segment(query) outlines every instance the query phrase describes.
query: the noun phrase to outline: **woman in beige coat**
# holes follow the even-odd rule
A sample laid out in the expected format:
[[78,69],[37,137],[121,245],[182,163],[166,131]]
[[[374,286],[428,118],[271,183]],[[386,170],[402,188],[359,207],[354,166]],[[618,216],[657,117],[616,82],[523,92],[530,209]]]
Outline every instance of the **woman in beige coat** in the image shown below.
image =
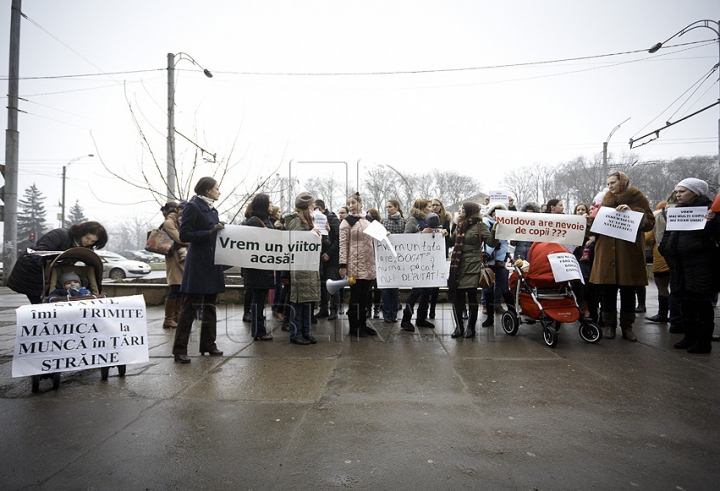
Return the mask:
[[367,314],[371,306],[368,293],[372,284],[376,277],[375,257],[373,239],[363,232],[370,224],[362,210],[362,198],[356,193],[348,198],[347,203],[348,215],[342,220],[339,230],[339,273],[340,277],[348,276],[355,279],[355,283],[350,286],[350,293],[349,306],[347,312],[351,336],[366,337],[370,335],[377,335],[377,332],[366,324]]
[[590,277],[590,282],[601,286],[602,296],[602,318],[606,328],[603,336],[608,339],[614,339],[617,325],[617,295],[620,290],[620,324],[623,338],[629,341],[638,341],[632,329],[635,318],[635,291],[637,286],[644,286],[648,284],[645,257],[645,232],[652,230],[655,222],[655,218],[646,197],[639,189],[630,186],[629,178],[623,172],[616,172],[608,176],[607,183],[609,190],[604,196],[601,206],[610,207],[620,212],[632,210],[643,214],[635,241],[631,242],[600,234],[590,239],[595,241],[593,266]]
[[182,204],[178,204],[174,202],[168,202],[161,209],[165,219],[161,227],[171,238],[175,243],[175,250],[173,254],[165,257],[166,271],[166,276],[169,289],[165,303],[165,318],[163,324],[163,329],[173,328],[177,327],[177,322],[181,307],[182,298],[179,293],[183,275],[184,257],[184,253],[181,258],[180,249],[185,248],[189,245],[181,241],[179,235],[179,220],[182,213]]

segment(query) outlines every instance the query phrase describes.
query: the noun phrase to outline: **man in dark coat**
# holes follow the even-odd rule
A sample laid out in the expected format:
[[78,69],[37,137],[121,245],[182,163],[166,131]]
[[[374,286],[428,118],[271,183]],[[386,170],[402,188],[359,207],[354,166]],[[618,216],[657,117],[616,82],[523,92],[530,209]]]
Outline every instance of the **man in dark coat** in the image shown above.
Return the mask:
[[[327,279],[334,280],[340,279],[338,271],[339,261],[339,231],[340,221],[335,213],[327,209],[323,200],[315,200],[315,209],[325,215],[329,229],[327,235],[323,237],[321,255],[321,293],[320,308],[315,317],[320,318],[326,317],[330,320],[336,319],[339,306],[339,291],[332,295],[327,291],[326,284]],[[330,308],[328,312],[328,302],[330,299]]]

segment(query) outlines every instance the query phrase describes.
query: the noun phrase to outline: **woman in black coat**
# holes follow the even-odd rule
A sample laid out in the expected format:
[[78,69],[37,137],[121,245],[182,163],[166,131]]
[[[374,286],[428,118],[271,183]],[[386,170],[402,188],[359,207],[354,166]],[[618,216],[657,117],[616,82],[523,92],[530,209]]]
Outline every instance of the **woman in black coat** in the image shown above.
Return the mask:
[[[75,224],[67,228],[54,229],[39,238],[33,249],[39,251],[65,251],[74,247],[84,247],[92,249],[100,249],[104,247],[108,239],[106,230],[99,222],[89,221],[79,224]],[[32,304],[37,304],[43,302],[44,286],[44,261],[40,256],[24,253],[17,261],[8,279],[7,286],[15,291],[26,295]]]
[[190,363],[191,359],[187,356],[187,347],[195,314],[197,308],[202,309],[200,342],[199,346],[201,355],[207,352],[210,356],[220,356],[224,353],[218,349],[215,343],[216,337],[216,308],[217,294],[225,292],[225,283],[222,265],[216,265],[214,261],[215,253],[216,233],[224,227],[224,223],[219,221],[218,213],[213,205],[220,195],[217,181],[210,177],[202,177],[194,188],[196,195],[184,209],[180,230],[180,240],[190,244],[187,252],[180,291],[183,296],[182,307],[175,335],[173,350],[175,361],[181,363]]
[[[267,333],[264,313],[265,307],[265,301],[269,290],[274,287],[274,270],[243,268],[244,286],[251,291],[251,303],[250,307],[252,332],[253,339],[257,341],[271,341],[273,338],[272,334]],[[269,214],[273,207],[268,195],[262,193],[255,196],[250,205],[250,216],[241,224],[247,226],[262,227],[274,230],[274,226],[269,218]]]
[[[708,209],[704,228],[699,230],[665,230],[659,249],[670,268],[670,284],[673,295],[679,295],[682,306],[684,331],[685,337],[673,346],[677,349],[687,349],[687,353],[709,353],[712,348],[711,344],[714,327],[714,310],[712,304],[713,298],[718,289],[720,269],[718,262],[720,254],[717,243],[720,238],[720,216]],[[708,191],[708,184],[700,179],[688,178],[681,181],[676,187],[677,209],[684,207],[710,207],[711,201],[706,195]]]

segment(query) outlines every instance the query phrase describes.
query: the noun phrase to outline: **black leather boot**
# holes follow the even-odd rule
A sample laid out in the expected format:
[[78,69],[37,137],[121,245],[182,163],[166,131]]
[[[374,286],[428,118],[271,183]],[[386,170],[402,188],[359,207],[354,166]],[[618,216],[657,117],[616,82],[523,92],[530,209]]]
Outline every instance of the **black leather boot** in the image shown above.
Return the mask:
[[410,332],[414,332],[415,328],[411,321],[413,313],[411,309],[407,305],[403,311],[403,315],[401,323],[401,329]]
[[669,320],[668,314],[669,306],[669,297],[658,296],[658,305],[659,303],[658,312],[656,315],[650,317],[646,317],[646,319],[652,322],[663,323],[667,323]]
[[493,304],[488,304],[487,307],[487,316],[483,323],[481,324],[483,328],[491,327],[494,326],[494,318],[495,308]]

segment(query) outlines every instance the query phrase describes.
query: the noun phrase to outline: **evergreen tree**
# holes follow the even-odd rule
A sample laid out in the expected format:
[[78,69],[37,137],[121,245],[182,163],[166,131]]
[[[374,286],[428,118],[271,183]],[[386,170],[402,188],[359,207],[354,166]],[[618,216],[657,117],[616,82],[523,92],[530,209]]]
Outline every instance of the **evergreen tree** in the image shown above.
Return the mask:
[[46,211],[43,203],[45,198],[33,182],[33,185],[26,189],[24,193],[24,199],[17,200],[20,207],[17,220],[18,241],[23,242],[29,240],[32,233],[35,241],[44,234],[46,227]]
[[79,224],[88,221],[84,214],[84,210],[79,204],[76,199],[76,203],[70,208],[68,217],[66,220],[65,226],[68,227],[74,224]]

